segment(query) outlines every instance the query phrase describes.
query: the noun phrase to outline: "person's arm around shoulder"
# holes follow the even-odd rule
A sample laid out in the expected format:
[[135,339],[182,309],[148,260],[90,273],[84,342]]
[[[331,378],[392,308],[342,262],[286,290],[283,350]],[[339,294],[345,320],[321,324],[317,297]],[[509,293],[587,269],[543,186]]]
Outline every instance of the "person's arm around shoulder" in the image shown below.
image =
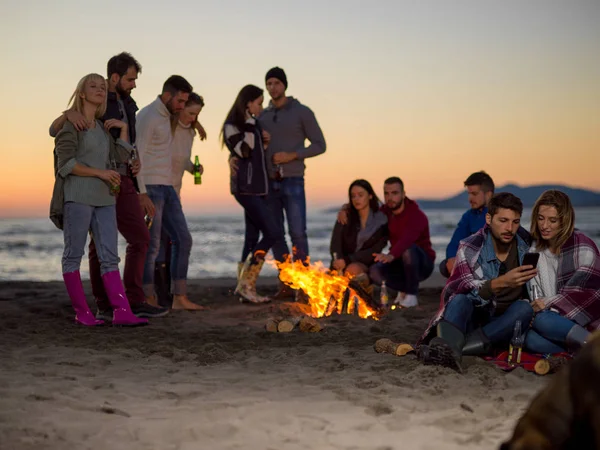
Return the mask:
[[56,137],[57,135],[64,126],[66,122],[70,122],[74,127],[75,131],[85,131],[88,127],[87,121],[84,116],[80,113],[76,111],[70,109],[65,111],[57,118],[51,124],[49,129],[49,133],[51,137]]

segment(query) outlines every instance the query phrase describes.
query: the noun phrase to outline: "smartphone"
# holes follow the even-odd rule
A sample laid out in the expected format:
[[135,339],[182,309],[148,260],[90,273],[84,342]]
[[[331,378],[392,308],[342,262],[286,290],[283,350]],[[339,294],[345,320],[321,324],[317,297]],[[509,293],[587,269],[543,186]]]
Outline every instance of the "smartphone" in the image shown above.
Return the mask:
[[536,268],[539,258],[540,254],[538,253],[526,253],[524,256],[522,264],[524,266],[530,265]]

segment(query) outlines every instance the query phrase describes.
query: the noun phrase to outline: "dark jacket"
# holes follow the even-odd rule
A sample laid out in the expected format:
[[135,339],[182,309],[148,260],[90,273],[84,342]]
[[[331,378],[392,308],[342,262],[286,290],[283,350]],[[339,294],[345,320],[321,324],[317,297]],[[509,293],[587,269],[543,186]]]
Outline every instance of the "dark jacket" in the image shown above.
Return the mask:
[[[103,122],[109,119],[123,120],[123,113],[124,113],[127,119],[130,142],[131,146],[135,144],[136,134],[136,113],[139,109],[135,101],[129,96],[121,99],[124,105],[125,110],[124,112],[120,110],[116,92],[108,92],[107,97],[107,108],[105,113],[101,120]],[[109,132],[115,140],[119,138],[120,130],[116,128],[112,128]]]
[[388,240],[388,230],[387,221],[382,212],[378,212],[371,218],[375,221],[373,229],[370,235],[358,249],[358,235],[360,231],[360,223],[356,224],[349,223],[343,225],[336,221],[331,238],[330,250],[333,262],[335,252],[338,259],[344,259],[347,265],[353,262],[362,263],[368,267],[374,263],[373,253],[381,253],[387,244]]
[[237,164],[230,164],[231,182],[231,193],[235,195],[267,195],[269,185],[268,181],[267,168],[265,160],[265,152],[262,139],[262,130],[254,118],[250,118],[244,124],[241,131],[236,125],[226,122],[223,131],[225,143],[231,154],[231,158],[236,158]]

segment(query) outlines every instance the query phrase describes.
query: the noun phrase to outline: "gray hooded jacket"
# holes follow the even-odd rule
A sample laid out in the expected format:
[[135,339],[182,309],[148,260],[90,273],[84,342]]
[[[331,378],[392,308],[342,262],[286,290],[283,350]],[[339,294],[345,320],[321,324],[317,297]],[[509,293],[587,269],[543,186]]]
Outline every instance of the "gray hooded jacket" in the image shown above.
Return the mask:
[[[287,102],[280,108],[275,108],[271,101],[259,118],[259,122],[262,128],[271,134],[271,140],[266,151],[267,165],[270,178],[275,178],[276,168],[272,161],[273,155],[278,152],[297,152],[297,159],[282,165],[283,177],[304,177],[305,166],[304,159],[324,153],[326,149],[325,139],[313,112],[293,97],[287,97]],[[309,147],[305,147],[306,138],[310,143]]]

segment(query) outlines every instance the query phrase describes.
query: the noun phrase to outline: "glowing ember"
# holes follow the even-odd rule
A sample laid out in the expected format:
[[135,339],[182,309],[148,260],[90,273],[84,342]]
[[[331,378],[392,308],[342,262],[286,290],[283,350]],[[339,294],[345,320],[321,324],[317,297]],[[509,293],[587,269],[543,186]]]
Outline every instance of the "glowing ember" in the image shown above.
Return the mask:
[[[322,262],[311,263],[309,259],[307,266],[298,261],[292,263],[289,259],[284,263],[273,262],[280,271],[280,280],[294,289],[302,289],[308,298],[310,310],[306,314],[316,318],[330,315],[335,312],[339,314],[345,313],[350,314],[356,314],[362,318],[372,318],[378,321],[377,311],[373,309],[360,297],[355,290],[349,287],[351,278],[340,275],[335,271],[328,270]],[[343,311],[345,294],[348,289],[349,297],[347,304],[346,311]]]

